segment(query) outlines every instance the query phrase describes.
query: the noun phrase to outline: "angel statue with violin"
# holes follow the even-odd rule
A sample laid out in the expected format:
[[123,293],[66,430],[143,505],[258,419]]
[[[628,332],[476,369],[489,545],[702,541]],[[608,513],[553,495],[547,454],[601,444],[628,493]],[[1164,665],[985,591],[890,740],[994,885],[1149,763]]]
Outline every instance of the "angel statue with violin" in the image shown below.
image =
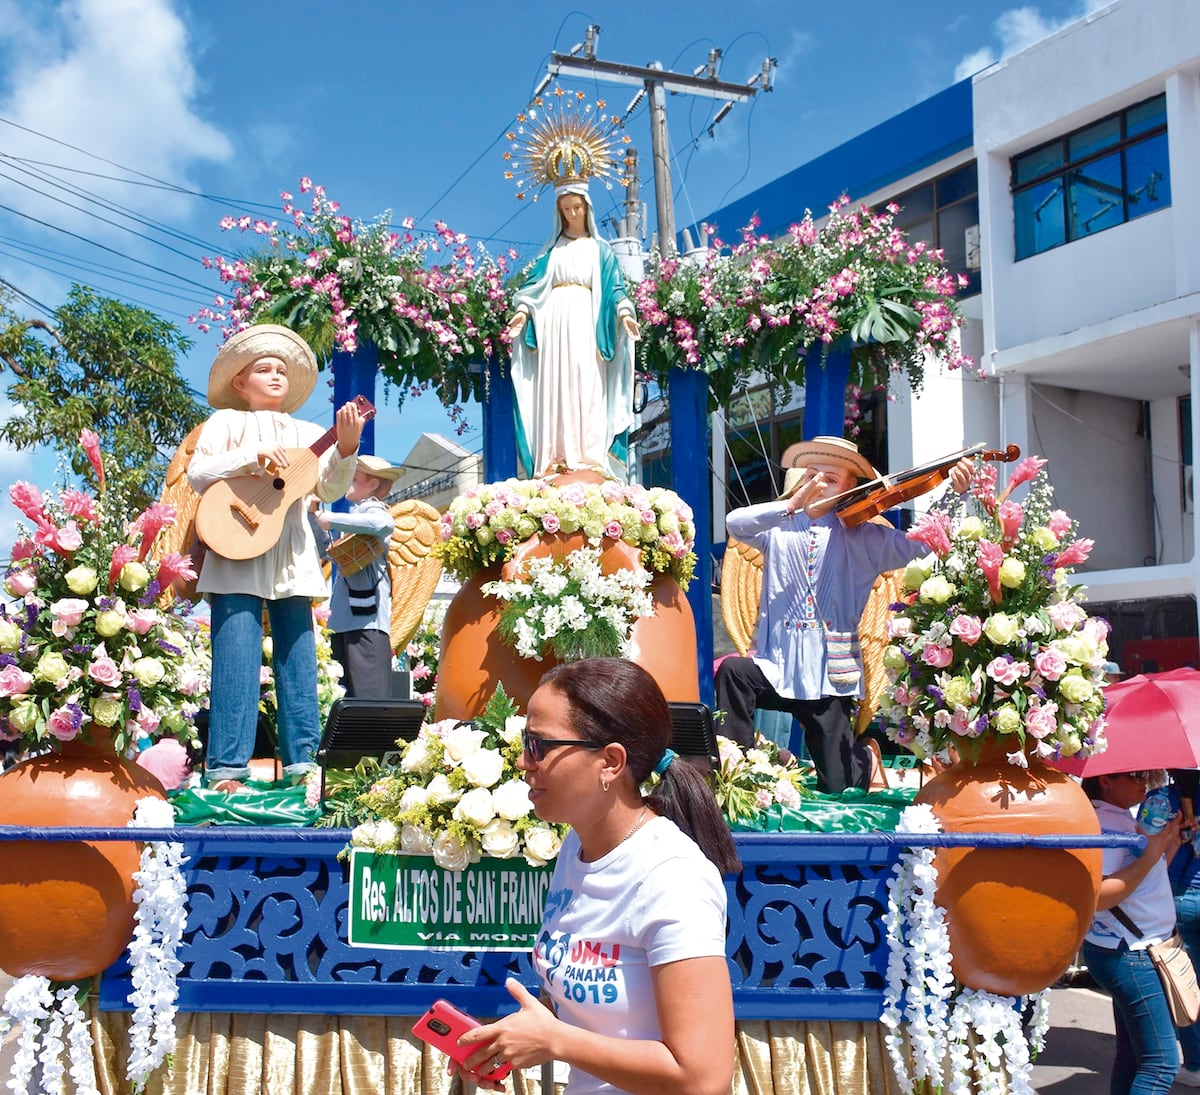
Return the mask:
[[518,454],[527,475],[541,476],[587,468],[621,480],[626,478],[626,435],[633,422],[633,345],[640,333],[613,247],[599,237],[588,186],[588,179],[610,174],[613,120],[580,105],[576,96],[557,109],[554,100],[535,104],[522,119],[521,138],[514,143],[525,187],[553,186],[554,229],[514,297],[515,310],[507,328],[512,341],[512,376],[516,396]]
[[[716,705],[726,713],[725,733],[745,747],[753,743],[755,710],[759,707],[788,712],[803,726],[806,746],[816,768],[819,790],[829,793],[869,786],[872,760],[866,742],[856,739],[850,717],[855,699],[861,695],[863,668],[857,627],[877,576],[927,554],[927,547],[886,524],[871,523],[852,503],[858,502],[857,480],[876,480],[885,494],[892,483],[878,474],[853,443],[838,437],[818,437],[790,446],[784,453],[785,484],[778,500],[733,510],[725,519],[729,535],[764,553],[764,573],[754,657],[729,657],[722,662],[716,674]],[[927,490],[947,476],[959,494],[969,486],[974,466],[968,455],[960,454],[946,463],[939,478],[920,480]]]

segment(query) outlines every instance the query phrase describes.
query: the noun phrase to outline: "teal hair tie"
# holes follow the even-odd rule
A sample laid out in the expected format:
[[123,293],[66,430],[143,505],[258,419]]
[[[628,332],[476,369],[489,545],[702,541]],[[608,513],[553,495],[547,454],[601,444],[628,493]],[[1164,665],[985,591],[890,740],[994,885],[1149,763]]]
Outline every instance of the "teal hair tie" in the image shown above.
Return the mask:
[[674,750],[667,748],[659,761],[653,770],[655,775],[662,776],[672,762],[678,755]]

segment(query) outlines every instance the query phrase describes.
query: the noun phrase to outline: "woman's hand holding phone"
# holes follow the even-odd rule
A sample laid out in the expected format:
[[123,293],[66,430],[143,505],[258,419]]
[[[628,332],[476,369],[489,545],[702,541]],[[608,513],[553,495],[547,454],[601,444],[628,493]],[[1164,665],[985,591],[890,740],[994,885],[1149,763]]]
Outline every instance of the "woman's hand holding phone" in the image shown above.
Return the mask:
[[465,1063],[474,1055],[478,1056],[476,1044],[460,1045],[460,1039],[465,1034],[482,1026],[477,1019],[461,1011],[445,1000],[436,1000],[414,1025],[413,1034],[446,1053],[451,1059],[455,1068],[469,1075],[477,1082],[494,1090],[503,1090],[503,1081],[511,1071],[512,1065],[495,1055],[469,1066]]

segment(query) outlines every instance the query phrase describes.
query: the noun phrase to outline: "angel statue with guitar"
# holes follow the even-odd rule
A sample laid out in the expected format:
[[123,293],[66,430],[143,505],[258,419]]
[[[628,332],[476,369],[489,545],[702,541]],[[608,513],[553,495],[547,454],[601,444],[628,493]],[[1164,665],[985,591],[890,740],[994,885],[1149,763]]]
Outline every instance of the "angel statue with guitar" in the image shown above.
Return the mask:
[[968,488],[974,468],[967,450],[933,466],[892,478],[879,476],[853,443],[838,437],[819,437],[793,445],[783,454],[787,477],[779,500],[737,509],[725,518],[730,536],[762,552],[765,560],[755,656],[725,658],[715,680],[717,707],[726,712],[725,733],[745,746],[753,742],[756,707],[787,711],[799,721],[818,775],[818,790],[836,794],[852,787],[867,788],[872,770],[867,743],[856,739],[850,717],[854,701],[861,693],[863,670],[857,626],[877,577],[925,554],[928,549],[899,530],[870,520],[881,511],[928,490],[948,477],[959,493]]
[[335,426],[324,435],[317,425],[290,417],[311,395],[318,375],[313,350],[297,334],[282,326],[261,323],[237,333],[222,346],[211,366],[207,396],[215,411],[203,425],[186,474],[192,488],[201,494],[195,527],[207,548],[196,588],[211,605],[212,689],[205,781],[210,786],[229,793],[245,790],[258,716],[264,604],[270,621],[279,710],[279,749],[286,777],[300,779],[312,768],[320,737],[317,696],[317,666],[311,602],[328,594],[327,585],[307,512],[308,495],[329,503],[345,495],[353,479],[362,427],[374,410],[361,398],[337,409]]

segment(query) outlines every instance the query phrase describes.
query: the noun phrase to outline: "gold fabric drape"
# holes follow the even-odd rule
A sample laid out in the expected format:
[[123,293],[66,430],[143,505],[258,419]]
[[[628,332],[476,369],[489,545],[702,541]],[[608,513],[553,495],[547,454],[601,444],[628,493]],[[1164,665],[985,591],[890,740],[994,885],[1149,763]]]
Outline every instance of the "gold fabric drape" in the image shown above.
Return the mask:
[[[146,1095],[435,1095],[451,1095],[444,1055],[412,1036],[413,1017],[205,1013],[181,1013],[177,1018],[177,1041],[171,1062],[152,1075],[145,1088]],[[883,1029],[879,1024],[854,1022],[744,1021],[737,1023],[735,1076],[730,1095],[895,1095],[899,1094],[883,1044]],[[101,1095],[127,1095],[128,1012],[100,1012],[93,1003],[92,1020],[98,1087]],[[541,1095],[540,1068],[514,1075],[514,1095]]]

